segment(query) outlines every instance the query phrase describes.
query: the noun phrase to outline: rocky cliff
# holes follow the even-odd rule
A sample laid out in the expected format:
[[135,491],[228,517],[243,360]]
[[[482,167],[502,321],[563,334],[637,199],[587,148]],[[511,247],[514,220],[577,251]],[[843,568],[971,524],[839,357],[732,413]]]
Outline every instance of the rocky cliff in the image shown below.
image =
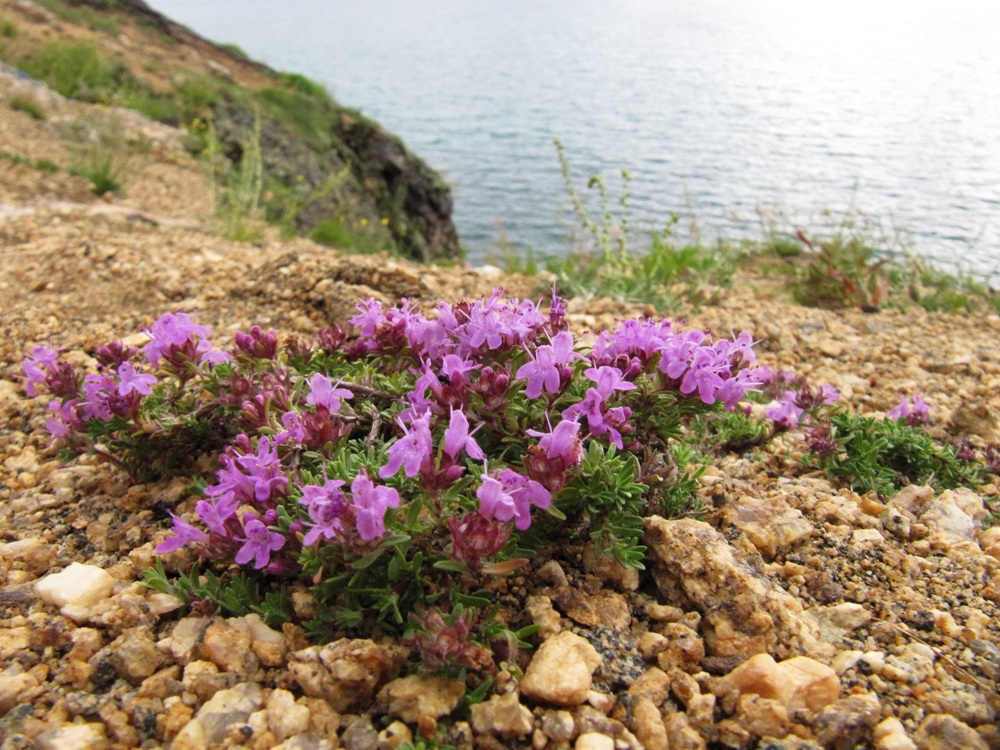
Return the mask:
[[249,174],[256,180],[260,208],[271,222],[302,235],[319,230],[329,244],[361,244],[394,251],[422,261],[458,256],[458,238],[451,220],[452,202],[450,191],[442,178],[376,122],[335,102],[321,86],[300,75],[276,71],[247,58],[238,48],[214,44],[148,7],[142,0],[85,0],[81,2],[4,0],[0,4],[3,26],[0,59],[42,80],[66,97],[133,108],[163,123],[187,127],[192,154],[211,151],[228,160],[227,168],[215,170],[221,182]]

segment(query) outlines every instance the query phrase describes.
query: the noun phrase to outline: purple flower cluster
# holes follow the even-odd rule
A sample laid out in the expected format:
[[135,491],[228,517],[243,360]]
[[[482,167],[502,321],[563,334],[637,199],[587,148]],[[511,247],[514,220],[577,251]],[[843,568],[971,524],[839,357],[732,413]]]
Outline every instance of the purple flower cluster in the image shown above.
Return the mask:
[[836,403],[840,398],[840,393],[827,383],[815,390],[803,379],[788,371],[776,372],[768,367],[761,367],[756,370],[764,392],[774,398],[774,404],[765,412],[765,417],[773,421],[776,428],[780,430],[793,429],[802,424],[806,417],[822,407]]
[[209,327],[201,325],[196,325],[186,313],[178,312],[164,315],[157,319],[147,332],[151,340],[141,348],[142,352],[152,366],[159,366],[162,361],[168,366],[181,372],[202,362],[213,366],[228,361],[229,357],[226,353],[214,350],[207,338],[212,334]]
[[928,405],[919,395],[915,395],[912,399],[903,399],[894,407],[886,413],[886,418],[892,420],[903,420],[905,424],[911,427],[921,426],[928,423],[930,410]]
[[[52,432],[60,437],[85,430],[88,422],[119,417],[138,424],[149,417],[142,409],[156,389],[196,405],[206,398],[241,430],[220,456],[221,467],[188,518],[174,517],[173,531],[157,549],[168,553],[190,544],[206,557],[222,558],[277,573],[295,566],[304,547],[323,555],[332,548],[367,555],[386,537],[390,510],[427,497],[432,513],[450,514],[451,545],[446,554],[471,570],[487,570],[515,528],[523,532],[532,525],[532,511],[550,509],[556,494],[578,477],[587,441],[607,442],[622,450],[639,445],[633,417],[638,404],[683,405],[686,413],[717,404],[731,410],[758,382],[750,334],[715,341],[706,330],[681,330],[670,323],[633,318],[599,337],[589,353],[580,347],[566,326],[564,302],[553,293],[547,314],[532,300],[503,300],[500,289],[487,299],[450,305],[441,301],[427,317],[410,300],[388,309],[375,299],[358,304],[353,337],[340,327],[321,330],[318,348],[288,338],[280,348],[276,331],[237,332],[232,357],[211,347],[208,330],[181,311],[162,316],[152,326],[142,353],[158,373],[148,373],[134,359],[138,352],[117,342],[98,351],[99,370],[77,382],[72,369],[58,362],[58,351],[39,346],[24,361],[26,388],[31,395],[42,385],[62,399],[53,402]],[[368,363],[409,378],[412,385],[391,411],[393,435],[387,441],[378,431],[384,403],[375,410],[361,395],[378,390],[352,379]],[[364,443],[365,467],[331,480],[326,473],[341,450],[359,451],[357,438],[371,425]]]

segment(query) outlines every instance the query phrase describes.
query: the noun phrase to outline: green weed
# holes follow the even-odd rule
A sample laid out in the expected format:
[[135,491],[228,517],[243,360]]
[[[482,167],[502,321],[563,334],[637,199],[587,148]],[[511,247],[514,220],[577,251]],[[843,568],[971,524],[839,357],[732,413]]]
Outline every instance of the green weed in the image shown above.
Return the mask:
[[85,145],[77,148],[74,160],[69,169],[70,173],[87,179],[91,184],[92,191],[98,195],[112,194],[120,195],[125,187],[129,165],[129,153],[123,146],[125,140],[121,122],[116,118],[108,118],[91,124],[79,123],[81,132],[86,132]]
[[235,56],[245,60],[250,58],[245,51],[238,45],[234,43],[223,43],[218,46],[229,52]]
[[263,238],[263,218],[260,205],[264,176],[262,155],[260,145],[261,126],[259,114],[255,118],[252,134],[241,144],[240,159],[234,164],[222,152],[221,145],[211,124],[204,124],[206,143],[205,155],[211,172],[210,178],[213,186],[216,219],[220,226],[220,232],[229,239],[244,242],[257,242]]
[[7,19],[0,19],[0,37],[7,39],[13,39],[17,37],[18,33],[16,26],[12,22]]
[[858,492],[876,491],[883,497],[888,497],[907,484],[931,484],[938,490],[979,486],[985,478],[985,466],[977,462],[959,459],[952,447],[940,447],[923,428],[907,426],[903,420],[879,419],[844,412],[832,415],[830,434],[838,447],[829,455],[816,460],[831,478],[843,478]]
[[43,107],[36,97],[28,93],[19,93],[13,95],[8,101],[9,107],[13,110],[22,112],[37,120],[45,120],[47,115]]
[[678,247],[672,241],[673,230],[680,218],[676,213],[672,215],[662,230],[649,232],[649,246],[644,253],[633,254],[630,247],[629,188],[631,177],[627,170],[622,170],[622,192],[615,202],[619,207],[614,210],[606,185],[600,177],[591,177],[587,184],[588,190],[596,190],[599,208],[596,219],[576,188],[564,147],[556,140],[558,155],[571,206],[578,220],[577,243],[583,249],[576,249],[563,258],[548,258],[546,268],[557,275],[561,288],[572,295],[588,297],[605,296],[625,302],[648,302],[662,309],[675,309],[684,302],[700,302],[714,297],[713,286],[717,289],[730,285],[736,267],[737,254],[723,241],[710,249],[697,241]]
[[13,164],[30,167],[40,171],[53,172],[59,171],[59,167],[53,162],[47,159],[42,159],[32,160],[22,156],[5,151],[0,151],[0,160],[8,161]]
[[278,72],[277,76],[280,81],[288,87],[313,98],[321,100],[330,100],[330,96],[326,88],[321,84],[312,80],[305,76],[300,74],[287,72]]
[[375,225],[366,218],[351,220],[340,217],[336,217],[319,222],[310,236],[313,241],[351,253],[364,254],[374,254],[392,249],[391,241],[384,225]]
[[[60,0],[36,0],[38,4],[44,7],[62,20],[72,24],[85,26],[93,30],[116,36],[120,35],[120,26],[117,19],[105,12],[67,3]],[[105,10],[115,7],[115,2],[101,2]]]
[[30,75],[43,81],[63,96],[88,101],[110,101],[114,92],[122,88],[133,79],[131,75],[122,64],[103,54],[90,44],[59,41],[52,41],[33,54],[20,61],[18,66]]

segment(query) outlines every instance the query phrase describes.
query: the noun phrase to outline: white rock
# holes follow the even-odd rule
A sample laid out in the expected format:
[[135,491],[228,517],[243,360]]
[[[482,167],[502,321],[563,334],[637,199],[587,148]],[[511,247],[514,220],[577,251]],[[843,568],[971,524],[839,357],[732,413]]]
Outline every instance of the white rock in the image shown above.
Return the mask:
[[807,657],[794,657],[778,663],[768,654],[759,654],[744,662],[724,678],[742,694],[754,694],[780,703],[790,712],[804,708],[815,712],[836,701],[839,695],[840,683],[835,671],[826,665]]
[[615,746],[614,739],[606,735],[593,732],[581,734],[577,739],[574,745],[574,750],[614,750]]
[[569,631],[564,631],[543,642],[529,664],[520,685],[521,692],[531,699],[564,706],[580,705],[586,700],[591,688],[593,672],[602,664],[602,659],[594,647],[585,639]]
[[874,729],[873,735],[875,740],[875,750],[916,750],[917,746],[907,735],[902,723],[897,718],[891,717],[879,723]]
[[267,705],[268,726],[278,741],[283,741],[288,738],[308,730],[310,721],[310,711],[305,705],[296,704],[294,695],[289,691],[282,689],[275,689],[268,698]]
[[35,583],[35,592],[44,602],[59,607],[62,614],[78,623],[85,620],[91,608],[101,601],[110,597],[114,586],[114,580],[106,571],[99,567],[77,563],[73,563],[60,573],[51,574]]
[[839,605],[823,607],[819,606],[808,609],[805,614],[815,619],[821,628],[821,640],[830,643],[837,643],[846,634],[870,621],[871,615],[861,604],[847,602]]
[[87,724],[73,724],[60,727],[47,731],[37,737],[36,744],[39,750],[105,750],[109,744],[103,724],[97,723],[89,723]]

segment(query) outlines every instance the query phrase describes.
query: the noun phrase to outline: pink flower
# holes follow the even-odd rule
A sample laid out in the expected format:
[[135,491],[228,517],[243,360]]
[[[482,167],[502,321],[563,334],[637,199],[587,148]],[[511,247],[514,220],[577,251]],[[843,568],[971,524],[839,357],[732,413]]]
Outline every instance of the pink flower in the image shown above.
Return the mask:
[[519,368],[516,374],[517,379],[527,379],[526,396],[530,399],[538,398],[543,390],[550,394],[556,394],[561,390],[563,383],[571,374],[568,365],[574,359],[584,358],[573,350],[574,345],[572,335],[567,331],[560,331],[551,341],[550,345],[539,346],[535,351],[533,359]]
[[118,394],[124,396],[133,391],[142,395],[151,395],[151,387],[156,385],[157,381],[156,377],[152,375],[138,373],[132,364],[125,362],[118,366],[117,372],[119,380],[118,387]]
[[335,387],[330,379],[319,373],[315,373],[308,380],[311,391],[305,400],[308,404],[325,407],[332,413],[340,410],[340,399],[353,399],[353,393],[347,389]]
[[393,476],[403,466],[405,475],[410,478],[414,477],[424,469],[429,467],[433,450],[433,443],[430,427],[430,412],[425,412],[413,420],[408,428],[400,420],[399,423],[404,432],[404,436],[391,445],[387,450],[388,462],[379,470],[379,476],[383,479]]
[[502,469],[495,478],[484,472],[482,479],[482,483],[476,494],[480,502],[479,513],[488,520],[496,519],[505,522],[513,519],[517,529],[523,531],[529,528],[531,524],[530,507],[548,508],[551,503],[551,493],[537,481],[525,477],[510,469]]
[[474,460],[485,460],[486,456],[480,447],[472,437],[469,431],[469,423],[464,413],[460,410],[452,409],[449,426],[445,431],[443,441],[443,450],[453,461],[457,460],[463,450]]
[[267,526],[255,517],[245,517],[243,523],[245,535],[242,546],[234,558],[237,564],[243,565],[254,559],[254,569],[262,569],[268,565],[271,553],[280,550],[286,543],[285,537],[280,533],[270,531]]
[[390,507],[395,508],[400,505],[400,497],[396,490],[388,487],[375,485],[363,467],[352,482],[351,487],[352,500],[356,514],[357,529],[360,537],[367,542],[385,535],[384,518],[385,514]]

